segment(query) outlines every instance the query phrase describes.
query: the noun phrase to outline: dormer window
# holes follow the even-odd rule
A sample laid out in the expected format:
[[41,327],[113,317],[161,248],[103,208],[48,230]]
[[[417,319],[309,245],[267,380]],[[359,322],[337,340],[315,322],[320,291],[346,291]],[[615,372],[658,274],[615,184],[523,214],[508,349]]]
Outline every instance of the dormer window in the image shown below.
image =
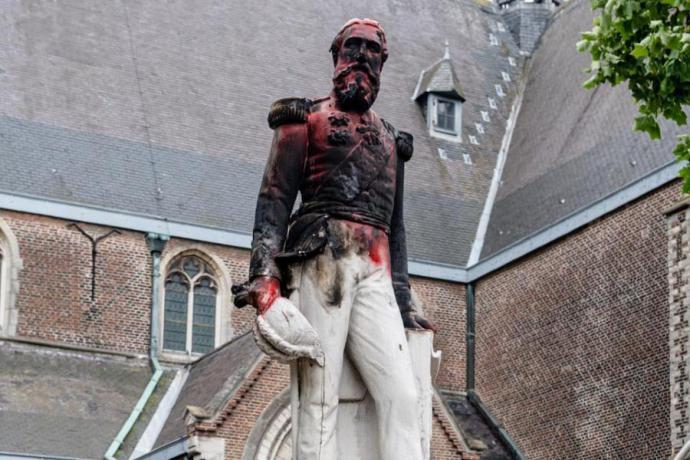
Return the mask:
[[412,100],[418,103],[426,120],[430,135],[435,137],[454,142],[461,142],[461,126],[462,104],[465,99],[450,57],[449,49],[446,44],[446,48],[443,58],[427,69],[421,72]]
[[429,94],[428,99],[427,119],[429,122],[429,129],[430,135],[452,141],[461,142],[460,134],[461,128],[461,124],[462,104],[460,100],[456,100],[434,94]]

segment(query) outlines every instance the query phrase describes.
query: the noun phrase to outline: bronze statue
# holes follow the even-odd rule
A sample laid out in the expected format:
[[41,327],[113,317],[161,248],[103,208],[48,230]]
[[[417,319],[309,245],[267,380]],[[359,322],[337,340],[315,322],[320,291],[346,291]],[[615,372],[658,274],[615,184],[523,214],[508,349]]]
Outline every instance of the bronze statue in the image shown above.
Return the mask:
[[[413,154],[412,136],[391,126],[370,109],[379,92],[381,71],[388,56],[385,32],[378,22],[370,19],[351,19],[335,37],[330,49],[335,67],[332,93],[320,99],[281,99],[273,104],[267,121],[275,133],[256,208],[248,291],[235,302],[255,305],[260,316],[268,314],[280,297],[290,297],[319,336],[321,359],[298,359],[299,413],[297,448],[298,459],[337,459],[335,431],[339,384],[344,352],[352,360],[375,402],[379,423],[380,459],[421,459],[416,411],[416,393],[404,328],[434,329],[431,324],[413,311],[409,285],[403,209],[404,164]],[[298,210],[291,214],[299,191],[302,200]]]

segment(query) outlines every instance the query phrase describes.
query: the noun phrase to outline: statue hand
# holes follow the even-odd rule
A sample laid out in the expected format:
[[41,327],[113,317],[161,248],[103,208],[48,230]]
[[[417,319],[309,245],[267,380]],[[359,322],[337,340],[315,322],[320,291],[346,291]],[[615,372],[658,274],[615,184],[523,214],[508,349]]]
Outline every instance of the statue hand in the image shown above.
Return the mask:
[[258,315],[266,312],[277,298],[281,296],[280,281],[276,278],[268,276],[260,276],[252,280],[249,288],[248,303],[254,306],[257,310]]
[[432,323],[416,313],[414,310],[410,310],[401,314],[404,326],[407,329],[417,329],[430,330],[436,333],[437,329]]

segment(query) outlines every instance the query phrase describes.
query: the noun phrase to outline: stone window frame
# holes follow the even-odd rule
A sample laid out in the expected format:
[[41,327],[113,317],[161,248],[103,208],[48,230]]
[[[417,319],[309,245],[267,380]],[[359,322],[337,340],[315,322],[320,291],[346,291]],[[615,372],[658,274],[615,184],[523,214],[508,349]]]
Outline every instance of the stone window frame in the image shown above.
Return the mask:
[[506,96],[505,92],[501,84],[496,84],[495,87],[496,94],[501,98]]
[[[427,106],[427,117],[429,128],[429,134],[434,137],[458,143],[462,142],[461,130],[462,126],[462,100],[444,97],[434,94],[430,94]],[[454,108],[454,130],[452,131],[441,128],[437,125],[437,118],[438,102],[443,102],[452,103]]]
[[11,337],[16,335],[17,324],[18,320],[18,313],[16,301],[19,290],[19,274],[24,265],[20,255],[18,243],[10,227],[4,219],[0,216],[0,337]]
[[198,244],[189,244],[177,248],[171,251],[166,251],[161,259],[160,270],[160,278],[158,324],[158,354],[164,361],[186,363],[205,355],[201,353],[195,353],[190,350],[180,351],[164,349],[165,305],[165,282],[171,268],[180,258],[188,256],[198,257],[212,269],[215,275],[213,278],[217,284],[214,349],[229,341],[233,337],[232,318],[232,297],[231,293],[232,279],[228,269],[220,258],[208,251],[208,249]]

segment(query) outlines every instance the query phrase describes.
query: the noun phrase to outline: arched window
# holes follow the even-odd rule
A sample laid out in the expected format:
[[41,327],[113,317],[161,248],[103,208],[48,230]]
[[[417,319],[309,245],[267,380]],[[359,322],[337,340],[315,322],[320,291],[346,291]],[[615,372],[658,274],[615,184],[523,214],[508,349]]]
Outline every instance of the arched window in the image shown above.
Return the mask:
[[172,261],[169,266],[165,279],[163,337],[163,350],[178,351],[203,354],[215,348],[218,343],[217,321],[219,300],[218,289],[218,283],[215,272],[209,264],[201,258],[194,255],[184,255]]

